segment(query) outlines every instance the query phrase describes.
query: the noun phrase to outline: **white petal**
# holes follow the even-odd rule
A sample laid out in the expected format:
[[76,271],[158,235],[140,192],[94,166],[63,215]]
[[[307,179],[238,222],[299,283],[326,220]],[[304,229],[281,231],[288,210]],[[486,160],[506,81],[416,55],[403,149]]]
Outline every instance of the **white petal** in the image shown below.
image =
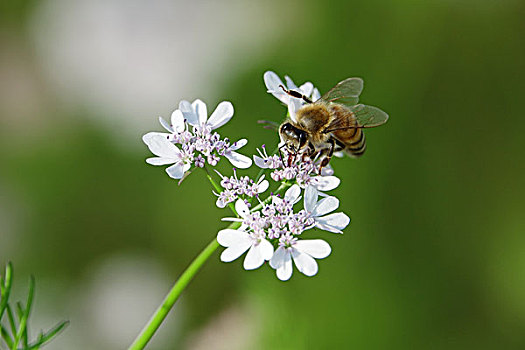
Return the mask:
[[265,192],[269,187],[269,182],[267,180],[263,180],[257,187],[257,193],[260,193],[258,194]]
[[248,157],[233,151],[226,154],[225,155],[232,165],[238,168],[244,169],[249,168],[252,164],[252,160]]
[[274,269],[281,267],[285,260],[286,251],[284,247],[279,247],[274,253],[269,262],[270,266]]
[[266,71],[263,76],[264,81],[267,88],[267,91],[284,103],[287,104],[289,100],[289,96],[280,88],[280,85],[284,85],[280,78],[277,75],[277,74],[271,71]]
[[284,85],[281,80],[275,72],[271,71],[266,71],[263,76],[263,79],[268,90],[269,91],[276,91],[280,90],[280,85]]
[[236,245],[243,245],[243,246],[247,243],[251,244],[251,239],[248,233],[239,230],[229,229],[223,229],[218,232],[217,236],[217,240],[220,245],[224,247],[228,247]]
[[275,205],[281,205],[283,200],[275,195],[273,196],[272,197],[272,204]]
[[279,247],[275,252],[270,260],[270,266],[276,270],[276,274],[279,279],[283,281],[287,280],[291,277],[293,270],[290,252],[283,247]]
[[230,262],[236,259],[242,255],[251,246],[251,242],[250,242],[246,245],[235,245],[228,248],[223,251],[220,257],[221,261],[226,262]]
[[[230,222],[241,222],[241,223],[245,220],[241,218],[233,218],[229,217],[225,217],[221,219],[221,221]],[[243,227],[238,230],[244,229],[244,227]]]
[[307,276],[311,276],[315,275],[318,271],[318,266],[314,258],[307,254],[302,252],[297,249],[292,248],[292,254],[293,260],[298,270]]
[[272,258],[274,250],[273,245],[268,241],[264,239],[259,243],[259,244],[262,257],[265,259],[263,260],[269,260]]
[[313,257],[314,258],[319,259],[326,258],[331,252],[331,248],[328,243],[323,240],[317,239],[312,240],[300,240],[295,243],[294,248]]
[[289,188],[286,192],[284,198],[287,202],[295,204],[298,200],[301,193],[301,188],[296,184],[295,184]]
[[250,211],[246,203],[242,199],[238,199],[235,204],[235,208],[238,215],[244,218],[245,218],[249,215]]
[[241,148],[247,144],[248,142],[248,140],[246,139],[240,139],[232,144],[229,148],[230,150],[235,151]]
[[316,101],[321,98],[321,95],[318,89],[316,88],[315,87],[312,93],[311,100],[315,102]]
[[171,125],[174,131],[179,132],[179,133],[184,131],[185,129],[184,114],[178,109],[172,113],[171,118]]
[[336,233],[342,233],[342,230],[350,223],[350,219],[345,213],[339,212],[341,213],[336,213],[316,218],[316,226],[321,229]]
[[332,176],[334,173],[334,171],[330,164],[325,167],[322,168],[321,171],[320,175],[323,176]]
[[208,120],[207,124],[213,129],[219,128],[221,126],[227,123],[232,117],[234,113],[233,105],[227,101],[222,101],[217,107]]
[[288,112],[291,120],[295,122],[297,122],[296,113],[296,111],[300,109],[302,105],[300,99],[292,97],[290,97],[288,105]]
[[308,97],[311,95],[314,87],[312,83],[310,82],[306,82],[300,86],[299,89],[301,90],[302,94]]
[[317,202],[318,197],[318,193],[317,189],[313,186],[308,186],[306,187],[304,197],[304,209],[309,213],[311,213],[314,209]]
[[338,208],[339,204],[339,200],[335,197],[331,196],[322,199],[317,203],[313,211],[311,212],[312,216],[317,217],[331,212]]
[[158,133],[154,134],[150,133],[143,136],[143,140],[146,144],[152,153],[159,157],[170,158],[176,159],[180,153],[179,149],[166,138],[165,134]]
[[193,126],[197,126],[199,124],[199,120],[197,115],[194,110],[190,102],[184,100],[179,103],[179,108],[180,110],[183,114],[184,118],[189,124]]
[[222,200],[219,198],[217,198],[216,202],[216,206],[219,208],[224,208],[226,205],[226,203]]
[[161,136],[166,139],[169,140],[171,133],[157,132],[148,132],[147,134],[143,135],[142,139],[145,144],[147,145],[150,141],[152,138],[156,138],[160,136]]
[[184,172],[184,167],[181,163],[177,163],[167,168],[166,171],[171,178],[177,179],[181,179],[183,177],[185,170]]
[[256,155],[253,156],[254,162],[258,167],[265,169],[269,167],[266,163],[264,159]]
[[[252,245],[250,249],[247,254],[243,264],[244,269],[248,270],[252,270],[258,268],[263,264],[266,259],[263,255],[265,253],[264,248],[268,246],[262,244],[262,242],[270,243],[263,239],[260,244],[256,245]],[[272,248],[272,254],[273,252],[273,246]]]
[[288,76],[287,75],[284,77],[287,85],[287,88],[290,90],[298,90],[297,86],[295,84],[292,79]]
[[193,109],[195,112],[198,118],[198,124],[199,126],[205,124],[207,120],[207,108],[205,103],[199,99],[196,99],[192,104]]
[[339,158],[345,157],[344,156],[344,152],[342,151],[337,151],[339,152],[334,152],[333,156]]
[[168,131],[173,132],[173,129],[168,122],[161,117],[159,117],[159,121],[164,128]]
[[276,270],[276,274],[279,279],[283,281],[285,281],[289,280],[292,275],[293,270],[292,261],[290,253],[287,253],[285,259],[285,260],[282,266]]
[[329,191],[334,189],[338,187],[340,183],[340,179],[334,176],[319,176],[315,177],[316,180],[314,185],[318,190],[323,191]]
[[175,160],[171,158],[156,157],[152,157],[145,160],[148,164],[155,165],[161,165],[172,164],[177,160]]

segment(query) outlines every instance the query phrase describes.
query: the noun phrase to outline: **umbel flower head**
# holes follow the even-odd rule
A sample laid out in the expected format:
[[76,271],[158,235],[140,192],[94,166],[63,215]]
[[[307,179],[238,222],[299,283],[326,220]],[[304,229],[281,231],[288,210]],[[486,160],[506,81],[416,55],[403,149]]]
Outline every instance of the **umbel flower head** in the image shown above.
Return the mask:
[[169,176],[175,179],[181,179],[192,166],[203,168],[207,162],[210,166],[216,166],[222,156],[227,158],[233,166],[240,168],[249,168],[252,163],[250,158],[236,152],[248,142],[245,138],[231,144],[228,138],[222,139],[218,133],[213,131],[228,122],[234,114],[232,103],[225,101],[220,103],[208,119],[206,104],[200,100],[195,100],[192,104],[187,101],[181,101],[178,108],[172,113],[170,123],[159,117],[160,124],[166,129],[167,133],[151,132],[144,135],[143,140],[150,150],[156,156],[145,160],[151,165],[172,165],[165,170]]
[[331,251],[330,245],[321,239],[302,239],[303,232],[314,228],[339,233],[349,224],[350,220],[343,212],[326,215],[338,208],[339,202],[336,197],[328,196],[318,201],[318,192],[316,188],[308,185],[304,191],[304,208],[298,211],[294,211],[294,206],[300,201],[302,190],[296,183],[288,189],[283,198],[273,195],[267,203],[262,203],[259,210],[250,211],[244,200],[238,198],[235,207],[240,218],[224,218],[225,221],[236,221],[241,223],[241,227],[237,230],[227,229],[219,231],[217,237],[218,243],[227,248],[221,256],[221,260],[225,262],[233,261],[249,250],[244,262],[244,268],[248,270],[260,267],[265,260],[270,260],[270,266],[276,270],[277,277],[282,280],[288,280],[292,275],[292,259],[300,272],[310,277],[317,273],[318,267],[315,259],[321,259],[327,257]]

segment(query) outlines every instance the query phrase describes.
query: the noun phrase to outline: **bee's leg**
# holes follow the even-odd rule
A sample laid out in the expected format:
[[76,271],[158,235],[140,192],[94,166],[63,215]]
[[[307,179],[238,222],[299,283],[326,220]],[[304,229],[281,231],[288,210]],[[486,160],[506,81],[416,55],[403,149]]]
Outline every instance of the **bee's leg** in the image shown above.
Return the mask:
[[316,151],[315,148],[311,142],[309,142],[307,151],[303,152],[302,157],[302,161],[305,162],[306,158],[307,157],[311,159],[313,161],[316,155]]
[[314,154],[315,154],[316,150],[313,144],[310,142],[308,146],[309,150],[309,154],[310,158],[313,158]]
[[288,162],[288,167],[290,167],[296,162],[297,156],[298,153],[296,152],[294,153],[289,155]]
[[282,145],[278,148],[280,159],[282,163],[282,164],[284,168],[285,163],[283,158],[281,149],[287,145],[284,144]]
[[306,96],[302,94],[297,91],[293,90],[288,90],[282,85],[280,85],[281,88],[284,92],[293,97],[301,99],[308,103],[312,103],[312,100],[311,100]]
[[330,147],[328,150],[328,154],[322,159],[319,168],[319,174],[321,174],[322,168],[328,165],[334,152],[335,146],[335,140],[333,137],[329,139]]

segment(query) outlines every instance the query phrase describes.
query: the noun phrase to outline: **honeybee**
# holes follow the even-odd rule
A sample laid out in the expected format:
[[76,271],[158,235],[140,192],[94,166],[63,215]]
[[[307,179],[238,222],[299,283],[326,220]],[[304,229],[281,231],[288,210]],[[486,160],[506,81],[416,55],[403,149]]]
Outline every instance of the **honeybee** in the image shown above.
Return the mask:
[[[320,158],[320,170],[328,164],[334,152],[343,151],[351,157],[356,158],[362,156],[366,149],[366,143],[363,129],[383,125],[388,119],[388,115],[377,107],[358,104],[358,100],[363,88],[363,80],[359,78],[348,78],[339,83],[316,101],[312,101],[306,96],[295,90],[288,90],[280,84],[280,88],[296,100],[299,104],[290,103],[289,110],[290,117],[282,123],[278,129],[281,141],[281,148],[285,147],[289,154],[295,155],[299,153],[305,154],[312,158]],[[301,100],[307,103],[301,106]]]

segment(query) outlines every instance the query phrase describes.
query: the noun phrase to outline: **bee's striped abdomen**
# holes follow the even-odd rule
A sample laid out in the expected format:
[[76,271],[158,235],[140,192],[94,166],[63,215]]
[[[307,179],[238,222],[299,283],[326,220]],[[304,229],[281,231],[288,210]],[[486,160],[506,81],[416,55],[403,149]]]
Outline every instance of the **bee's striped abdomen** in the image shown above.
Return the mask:
[[356,136],[352,142],[346,144],[345,152],[349,155],[353,157],[358,157],[365,153],[366,147],[366,140],[363,129],[355,129],[356,131]]
[[334,117],[332,124],[328,128],[332,128],[336,129],[331,134],[342,143],[345,145],[344,151],[350,156],[356,158],[361,156],[366,151],[366,140],[363,129],[359,128],[356,128],[357,124],[357,120],[354,114],[349,109],[342,105],[338,104],[332,104],[330,107]]

